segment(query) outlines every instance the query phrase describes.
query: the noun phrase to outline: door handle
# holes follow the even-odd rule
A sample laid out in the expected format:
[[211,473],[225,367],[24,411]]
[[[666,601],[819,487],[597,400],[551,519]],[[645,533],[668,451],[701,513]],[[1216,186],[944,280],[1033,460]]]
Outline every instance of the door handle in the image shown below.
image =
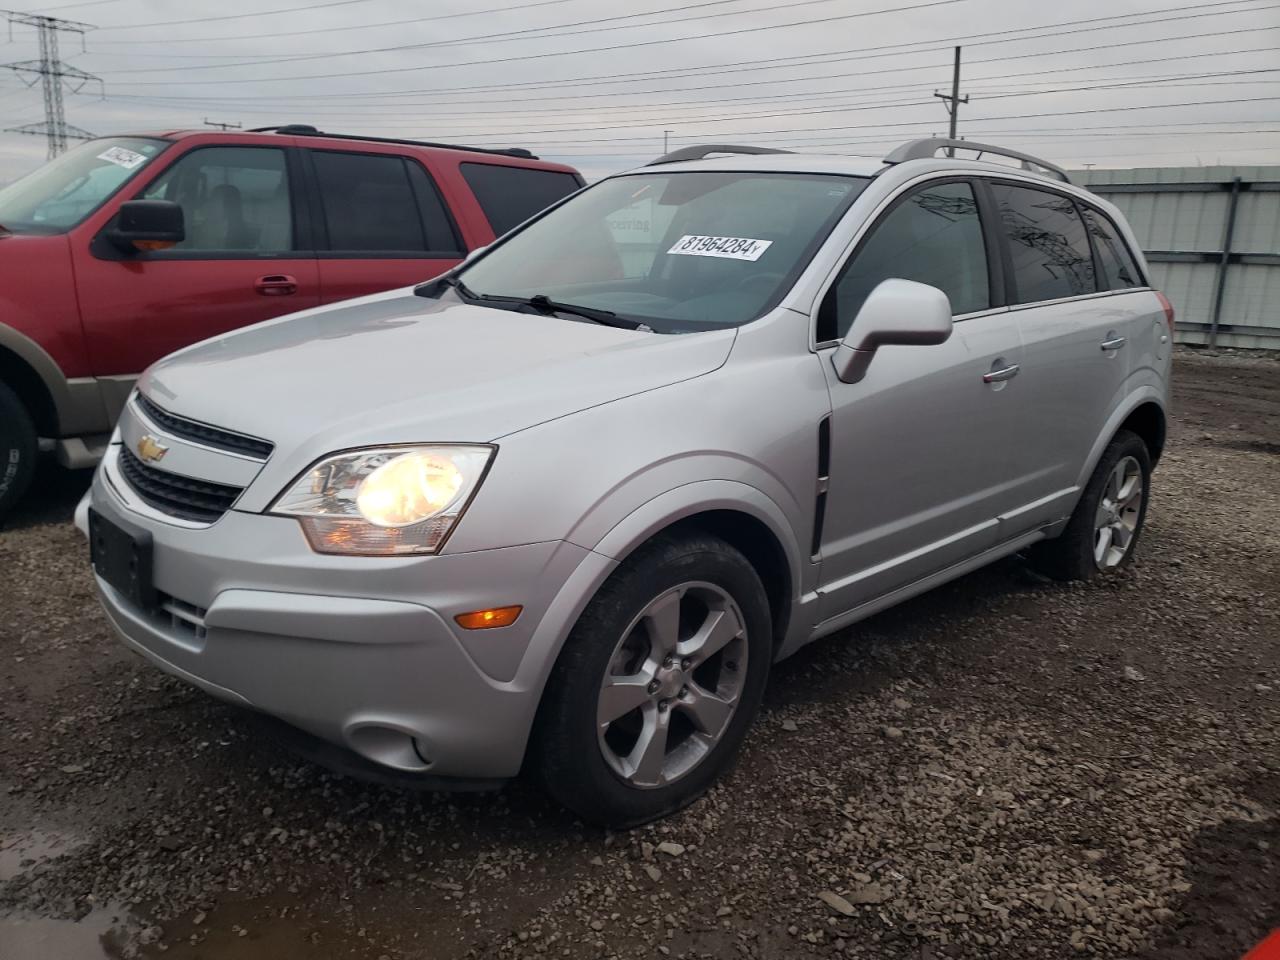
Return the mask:
[[1020,365],[1016,364],[1012,364],[1002,368],[991,371],[983,375],[983,382],[988,384],[1007,381],[1010,380],[1017,375],[1020,369]]
[[254,284],[255,289],[260,295],[269,296],[276,296],[291,295],[297,292],[298,286],[295,278],[287,275],[267,275],[257,279]]
[[1101,342],[1101,349],[1104,351],[1117,350],[1122,347],[1127,343],[1127,338],[1122,336],[1115,336]]

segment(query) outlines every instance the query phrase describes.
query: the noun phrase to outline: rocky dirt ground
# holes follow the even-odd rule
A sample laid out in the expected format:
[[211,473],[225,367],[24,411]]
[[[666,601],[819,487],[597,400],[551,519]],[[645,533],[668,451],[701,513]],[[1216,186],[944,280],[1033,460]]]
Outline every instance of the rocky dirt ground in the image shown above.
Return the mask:
[[414,794],[347,781],[292,756],[249,717],[167,678],[123,650],[109,635],[92,594],[83,543],[68,521],[86,477],[47,472],[36,495],[0,535],[0,930],[2,959],[123,957],[228,958],[698,957],[1047,958],[1082,956],[1174,960],[1236,958],[1280,921],[1280,368],[1276,359],[1181,354],[1177,364],[1177,417],[1138,562],[1118,580],[1080,587],[1041,582],[1011,559],[809,648],[776,669],[767,703],[737,771],[705,800],[667,822],[618,836],[583,827],[522,783],[484,797]]

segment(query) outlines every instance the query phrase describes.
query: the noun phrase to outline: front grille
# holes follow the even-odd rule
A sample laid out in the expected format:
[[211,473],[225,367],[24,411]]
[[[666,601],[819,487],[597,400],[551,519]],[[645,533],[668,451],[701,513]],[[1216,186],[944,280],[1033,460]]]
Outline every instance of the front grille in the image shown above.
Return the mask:
[[236,433],[174,415],[162,409],[139,392],[136,397],[137,404],[147,418],[173,435],[207,446],[263,460],[267,460],[274,448],[271,442]]
[[138,496],[149,505],[162,512],[186,520],[205,523],[214,523],[229,509],[241,493],[243,488],[184,477],[148,466],[141,461],[126,447],[121,447],[118,463],[121,474]]

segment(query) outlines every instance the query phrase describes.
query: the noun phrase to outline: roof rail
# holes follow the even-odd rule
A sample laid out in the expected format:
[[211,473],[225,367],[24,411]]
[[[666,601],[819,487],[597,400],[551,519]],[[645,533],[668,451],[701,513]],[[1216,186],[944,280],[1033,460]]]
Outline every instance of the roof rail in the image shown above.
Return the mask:
[[668,153],[650,162],[645,166],[651,166],[677,162],[702,159],[713,153],[722,153],[756,155],[775,154],[787,154],[793,151],[765,147],[715,144],[707,144],[684,147]]
[[931,158],[942,148],[959,148],[997,155],[1019,160],[1023,169],[1033,172],[1041,172],[1067,183],[1071,183],[1070,177],[1063,168],[1037,157],[1004,147],[971,141],[945,138],[926,138],[906,142],[884,157],[884,163],[894,164],[915,159]]
[[410,145],[517,157],[527,159],[539,159],[530,151],[523,148],[484,148],[453,144],[406,139],[323,132],[310,124],[285,124],[252,128],[248,132],[273,132],[287,135],[324,137],[349,140]]

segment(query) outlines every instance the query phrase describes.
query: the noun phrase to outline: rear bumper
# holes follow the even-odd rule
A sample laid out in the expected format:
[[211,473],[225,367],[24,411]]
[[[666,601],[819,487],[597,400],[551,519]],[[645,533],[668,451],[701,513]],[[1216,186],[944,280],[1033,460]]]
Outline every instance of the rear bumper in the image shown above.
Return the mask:
[[[483,781],[514,776],[519,770],[545,678],[564,635],[612,561],[566,542],[540,543],[472,553],[413,558],[332,557],[312,554],[292,519],[231,512],[204,530],[172,526],[130,513],[103,480],[101,469],[76,517],[79,526],[89,505],[108,519],[120,518],[153,534],[155,584],[166,604],[158,611],[142,611],[99,578],[98,589],[107,618],[126,644],[162,669],[224,700],[274,716],[390,772]],[[466,632],[452,622],[454,613],[510,603],[521,603],[526,610],[512,627]]]

